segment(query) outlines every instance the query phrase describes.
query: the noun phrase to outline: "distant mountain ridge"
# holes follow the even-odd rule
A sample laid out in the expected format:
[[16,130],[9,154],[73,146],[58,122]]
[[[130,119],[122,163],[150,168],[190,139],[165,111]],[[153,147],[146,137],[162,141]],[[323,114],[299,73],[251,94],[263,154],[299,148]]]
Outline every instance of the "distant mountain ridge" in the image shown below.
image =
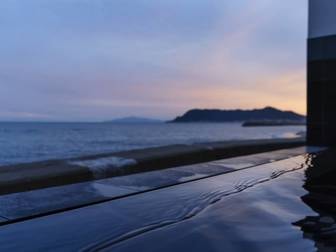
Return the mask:
[[207,109],[193,109],[188,111],[183,115],[176,118],[171,122],[175,123],[190,122],[229,122],[252,121],[261,121],[265,120],[269,121],[273,120],[280,121],[296,121],[305,122],[306,117],[292,111],[284,111],[271,107],[266,107],[261,109],[245,110],[239,110],[241,109],[233,110]]
[[163,121],[156,119],[147,118],[139,117],[126,117],[124,118],[120,118],[108,121],[103,122],[106,123],[136,123],[162,123]]

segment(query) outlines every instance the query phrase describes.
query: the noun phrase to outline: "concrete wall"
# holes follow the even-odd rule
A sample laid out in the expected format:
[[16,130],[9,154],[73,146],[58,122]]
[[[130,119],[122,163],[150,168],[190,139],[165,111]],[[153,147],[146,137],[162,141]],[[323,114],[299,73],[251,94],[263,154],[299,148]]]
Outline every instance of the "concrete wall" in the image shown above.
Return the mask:
[[330,35],[336,34],[336,0],[309,0],[309,38],[313,38]]
[[307,140],[310,145],[336,145],[336,0],[309,0],[309,28],[308,51],[308,121],[308,129]]

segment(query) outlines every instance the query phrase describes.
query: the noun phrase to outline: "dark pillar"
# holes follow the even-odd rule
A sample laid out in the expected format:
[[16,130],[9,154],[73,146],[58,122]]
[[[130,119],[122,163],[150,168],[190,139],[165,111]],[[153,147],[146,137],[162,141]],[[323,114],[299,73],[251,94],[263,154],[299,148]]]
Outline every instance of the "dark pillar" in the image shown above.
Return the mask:
[[329,146],[336,145],[336,0],[309,0],[309,28],[308,51],[308,100],[307,139],[309,145],[324,145]]

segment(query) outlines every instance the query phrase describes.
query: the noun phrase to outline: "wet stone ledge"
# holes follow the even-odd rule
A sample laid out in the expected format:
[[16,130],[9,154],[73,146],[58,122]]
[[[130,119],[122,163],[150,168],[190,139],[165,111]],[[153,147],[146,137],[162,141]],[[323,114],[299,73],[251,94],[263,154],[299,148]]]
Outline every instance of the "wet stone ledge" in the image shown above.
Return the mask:
[[305,144],[305,139],[301,138],[295,139],[283,139],[261,140],[239,141],[209,143],[189,145],[177,145],[122,152],[88,156],[73,159],[59,160],[50,160],[46,161],[0,167],[0,195],[19,192],[83,182],[144,172],[166,169],[172,167],[188,165],[234,157],[239,156],[302,146]]
[[223,175],[235,176],[231,174],[251,169],[256,169],[261,166],[274,167],[266,172],[274,175],[278,174],[279,169],[287,169],[292,165],[294,160],[302,161],[308,153],[314,153],[320,151],[320,148],[308,147],[298,147],[257,154],[225,159],[185,166],[181,166],[160,170],[102,179],[79,183],[10,194],[0,196],[0,214],[4,219],[0,225],[16,222],[79,208],[118,199],[120,199],[187,183],[201,181]]

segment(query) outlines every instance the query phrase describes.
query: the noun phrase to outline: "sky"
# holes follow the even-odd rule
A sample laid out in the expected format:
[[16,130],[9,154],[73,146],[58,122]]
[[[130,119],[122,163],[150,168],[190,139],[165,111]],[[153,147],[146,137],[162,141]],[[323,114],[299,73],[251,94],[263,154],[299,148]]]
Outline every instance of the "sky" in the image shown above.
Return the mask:
[[31,121],[97,121],[129,116],[137,116],[170,119],[192,108],[249,109],[270,106],[306,114],[306,70],[307,0],[127,0],[0,0],[0,120]]

